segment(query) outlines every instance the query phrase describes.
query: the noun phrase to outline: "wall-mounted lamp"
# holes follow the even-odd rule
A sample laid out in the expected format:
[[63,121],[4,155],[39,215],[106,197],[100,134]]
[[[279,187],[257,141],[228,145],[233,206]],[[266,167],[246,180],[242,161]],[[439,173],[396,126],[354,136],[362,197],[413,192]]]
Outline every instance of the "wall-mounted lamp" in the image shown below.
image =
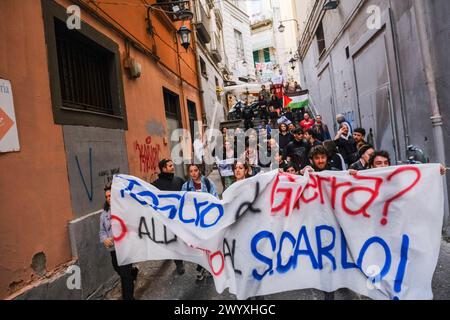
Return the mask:
[[191,30],[184,26],[182,26],[177,32],[180,38],[180,42],[183,47],[187,50],[190,44],[190,40],[191,36],[190,35],[192,31]]
[[295,19],[286,19],[288,20],[284,20],[280,21],[280,26],[279,24],[278,30],[281,34],[282,33],[284,32],[286,27],[283,24],[283,22],[294,21],[296,22],[297,30],[298,32],[299,30],[299,25],[297,20]]
[[332,10],[336,9],[339,5],[339,1],[337,0],[329,0],[324,4],[323,9],[324,10]]

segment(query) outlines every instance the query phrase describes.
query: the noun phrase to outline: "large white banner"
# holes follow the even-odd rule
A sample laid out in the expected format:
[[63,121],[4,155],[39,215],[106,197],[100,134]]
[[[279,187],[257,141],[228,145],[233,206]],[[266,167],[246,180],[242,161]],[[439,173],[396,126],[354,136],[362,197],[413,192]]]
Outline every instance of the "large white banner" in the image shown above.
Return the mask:
[[119,264],[165,259],[180,259],[200,264],[213,274],[216,288],[220,294],[227,286],[230,292],[237,295],[238,299],[298,289],[313,288],[331,292],[340,288],[347,288],[374,299],[432,299],[431,282],[439,254],[444,207],[443,183],[438,164],[394,167],[364,171],[353,177],[346,172],[324,172],[303,177],[271,172],[235,184],[225,191],[221,200],[204,193],[160,191],[151,185],[133,176],[120,175],[114,176],[112,192],[112,224]]

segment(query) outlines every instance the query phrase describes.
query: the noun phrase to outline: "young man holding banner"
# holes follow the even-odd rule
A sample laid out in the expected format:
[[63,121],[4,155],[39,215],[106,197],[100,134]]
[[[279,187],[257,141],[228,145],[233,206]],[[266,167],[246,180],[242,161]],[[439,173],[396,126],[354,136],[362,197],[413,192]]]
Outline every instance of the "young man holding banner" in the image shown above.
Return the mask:
[[[160,172],[159,177],[156,181],[152,182],[154,186],[163,191],[181,191],[184,181],[182,178],[175,176],[175,168],[172,159],[164,159],[159,162],[159,168]],[[181,275],[185,273],[184,265],[182,260],[173,260],[176,265],[177,274]]]

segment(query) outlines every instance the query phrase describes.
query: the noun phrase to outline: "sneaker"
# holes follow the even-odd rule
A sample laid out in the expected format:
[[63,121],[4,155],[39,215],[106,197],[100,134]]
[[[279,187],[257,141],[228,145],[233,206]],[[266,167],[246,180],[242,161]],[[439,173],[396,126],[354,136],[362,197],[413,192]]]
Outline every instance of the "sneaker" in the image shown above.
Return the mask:
[[176,270],[178,274],[179,275],[183,275],[185,273],[185,269],[183,264],[179,264],[176,266]]

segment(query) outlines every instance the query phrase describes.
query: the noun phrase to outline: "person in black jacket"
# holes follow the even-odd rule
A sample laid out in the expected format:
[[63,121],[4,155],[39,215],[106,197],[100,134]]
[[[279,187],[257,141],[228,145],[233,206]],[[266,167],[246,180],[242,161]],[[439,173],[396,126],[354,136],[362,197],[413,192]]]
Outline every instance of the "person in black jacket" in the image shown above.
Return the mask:
[[292,135],[289,131],[287,126],[285,123],[281,123],[279,126],[279,145],[281,152],[283,152],[289,143],[293,140],[293,136]]
[[358,160],[357,156],[357,150],[356,143],[354,139],[350,133],[349,125],[345,122],[343,122],[340,129],[337,134],[334,140],[338,148],[339,152],[344,158],[345,163],[349,166]]
[[[164,159],[159,162],[160,175],[158,179],[152,183],[152,185],[163,191],[181,191],[183,185],[185,181],[182,178],[175,176],[175,168],[172,159]],[[184,274],[185,272],[183,261],[179,260],[174,260],[176,267],[177,273],[180,275]]]
[[299,169],[303,169],[308,163],[308,156],[310,149],[310,145],[304,139],[304,131],[300,128],[296,128],[293,132],[294,138],[286,147],[284,151],[284,159],[297,165]]

